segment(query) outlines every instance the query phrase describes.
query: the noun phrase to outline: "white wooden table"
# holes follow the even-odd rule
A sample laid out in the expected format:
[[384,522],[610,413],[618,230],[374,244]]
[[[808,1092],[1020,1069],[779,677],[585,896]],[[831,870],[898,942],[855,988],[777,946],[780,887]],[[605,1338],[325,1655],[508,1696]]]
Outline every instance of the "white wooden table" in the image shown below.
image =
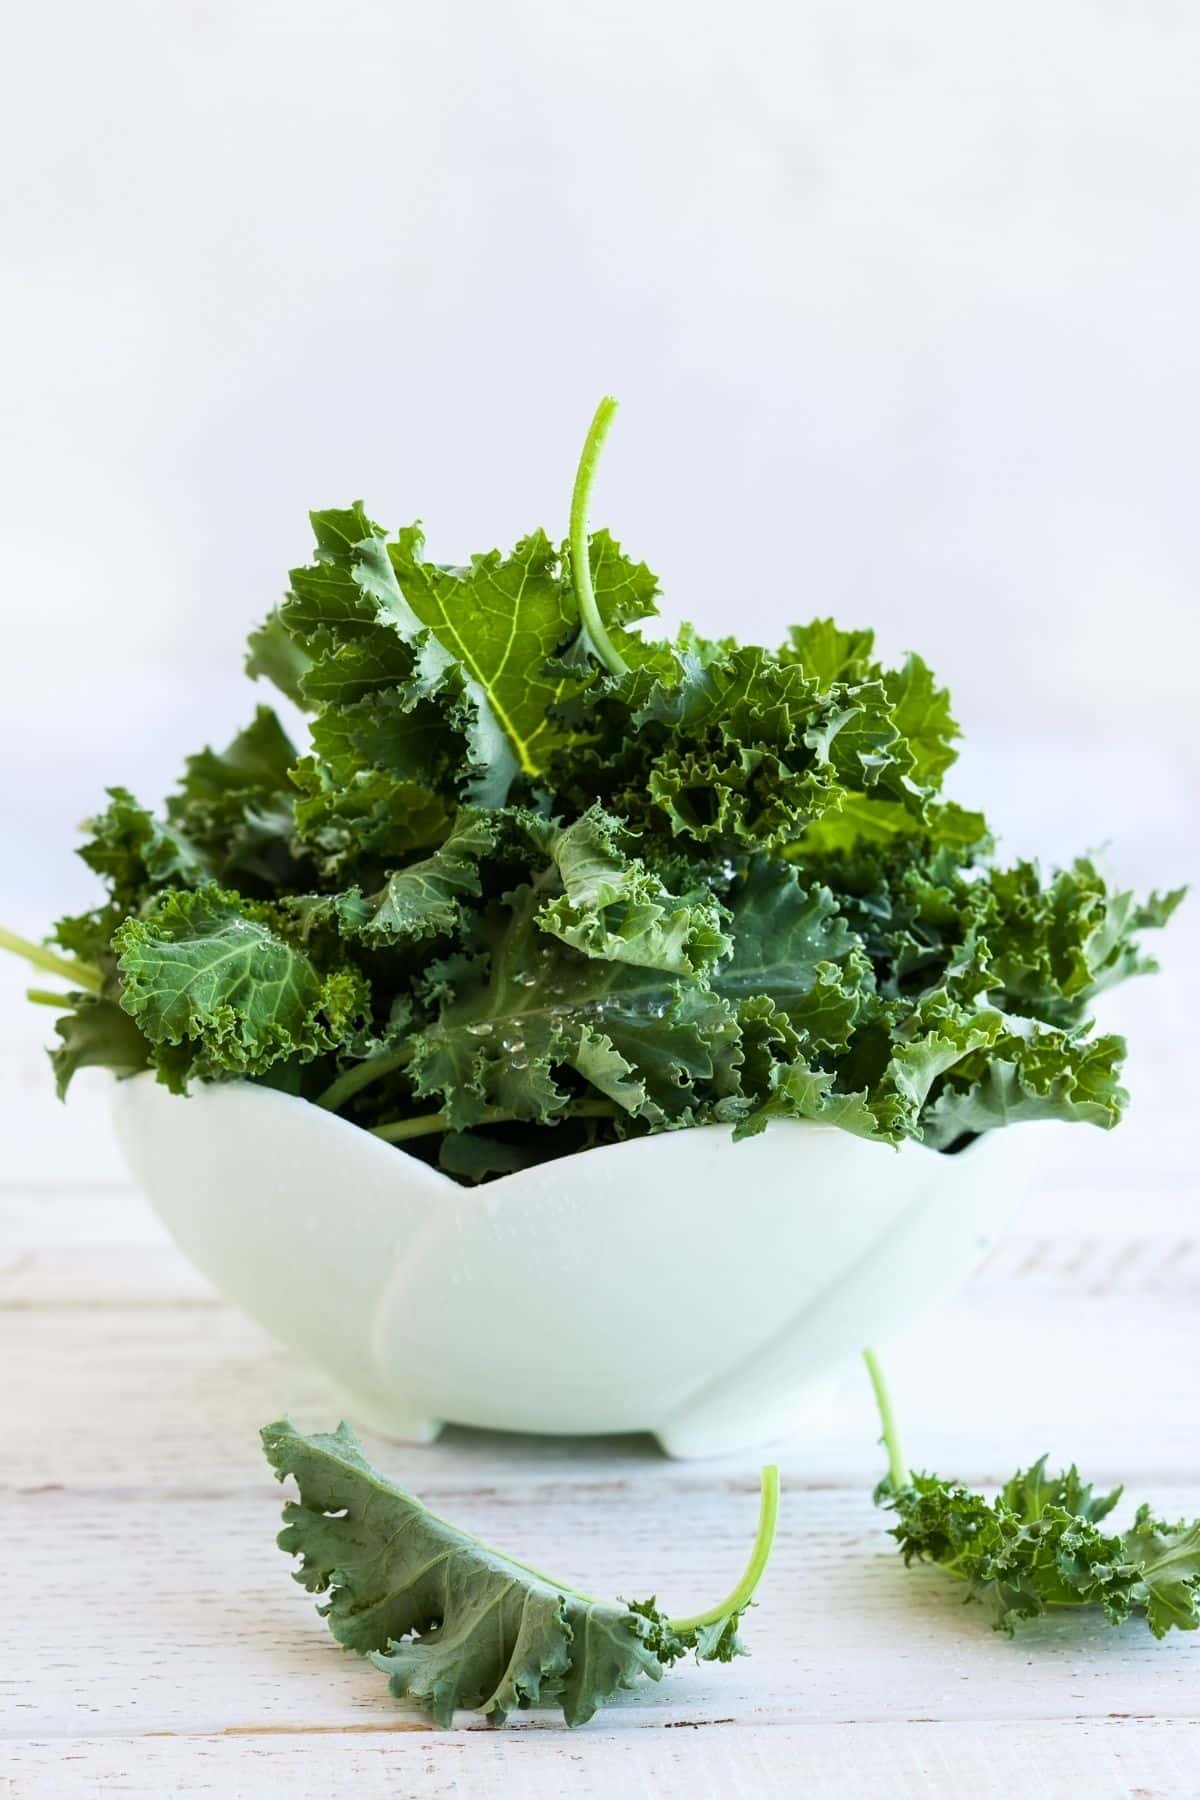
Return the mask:
[[[57,1107],[36,1047],[43,1016],[19,1009],[20,971],[0,976],[0,1463],[7,1579],[0,1647],[0,1794],[8,1800],[89,1793],[329,1796],[756,1796],[1139,1797],[1200,1795],[1200,1641],[1180,1635],[1156,1644],[1139,1623],[1114,1631],[1090,1617],[1034,1627],[1007,1641],[934,1570],[903,1571],[869,1496],[881,1464],[865,1378],[847,1370],[838,1417],[818,1436],[779,1449],[786,1494],[777,1553],[745,1632],[753,1655],[728,1668],[684,1665],[573,1733],[536,1712],[499,1732],[468,1716],[445,1732],[387,1694],[382,1676],[336,1647],[273,1542],[282,1495],[258,1453],[257,1426],[286,1410],[306,1429],[336,1422],[323,1382],[220,1301],[175,1252],[126,1181],[108,1133],[101,1076]],[[1171,1514],[1200,1511],[1200,1231],[1196,1223],[1195,1072],[1182,1060],[1197,1017],[1195,927],[1186,915],[1171,936],[1172,976],[1126,989],[1104,1015],[1134,1039],[1135,1112],[1116,1135],[1045,1127],[1045,1171],[1028,1209],[962,1298],[888,1353],[887,1364],[913,1463],[992,1482],[1045,1449]],[[657,1594],[678,1612],[724,1592],[740,1568],[757,1512],[755,1459],[670,1465],[648,1441],[544,1442],[451,1430],[434,1448],[408,1450],[366,1438],[368,1452],[445,1514],[590,1590]]]

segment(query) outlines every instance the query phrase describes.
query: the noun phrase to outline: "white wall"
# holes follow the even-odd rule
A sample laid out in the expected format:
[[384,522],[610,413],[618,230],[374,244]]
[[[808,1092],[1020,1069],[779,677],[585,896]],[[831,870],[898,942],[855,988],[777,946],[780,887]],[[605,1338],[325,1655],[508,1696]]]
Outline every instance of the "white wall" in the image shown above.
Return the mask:
[[815,610],[879,626],[886,648],[919,647],[951,683],[971,739],[958,788],[1001,812],[1012,847],[1072,850],[1110,835],[1129,868],[1181,879],[1194,833],[1200,379],[1200,16],[1192,3],[1023,0],[992,9],[940,0],[699,4],[692,0],[481,0],[413,5],[364,0],[68,0],[8,12],[0,144],[0,541],[0,841],[12,922],[88,890],[69,853],[71,827],[110,779],[158,791],[187,749],[234,726],[256,697],[238,682],[241,637],[306,551],[306,508],[362,495],[387,524],[424,516],[434,554],[453,558],[542,524],[562,529],[578,441],[601,392],[622,397],[595,512],[662,573],[669,616],[769,640]]

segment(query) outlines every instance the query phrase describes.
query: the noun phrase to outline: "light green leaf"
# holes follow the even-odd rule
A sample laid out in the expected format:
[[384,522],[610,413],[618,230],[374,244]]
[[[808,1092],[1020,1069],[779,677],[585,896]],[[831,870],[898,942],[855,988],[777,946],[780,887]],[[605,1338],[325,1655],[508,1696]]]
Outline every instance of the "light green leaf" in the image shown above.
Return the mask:
[[950,711],[950,698],[947,689],[936,687],[931,671],[919,656],[909,655],[901,669],[884,675],[884,684],[896,728],[908,744],[913,759],[913,777],[921,785],[931,790],[939,789],[944,774],[958,756],[952,742],[959,736],[959,728]]
[[630,1605],[591,1598],[491,1548],[435,1514],[371,1467],[349,1428],[307,1438],[281,1420],[262,1431],[263,1448],[280,1481],[292,1474],[300,1490],[300,1503],[287,1504],[278,1546],[301,1561],[295,1579],[310,1592],[330,1595],[321,1611],[338,1643],[367,1656],[388,1676],[392,1693],[415,1700],[445,1729],[459,1709],[478,1710],[497,1725],[519,1708],[557,1704],[570,1726],[582,1725],[607,1701],[645,1676],[653,1680],[690,1648],[708,1659],[728,1660],[736,1646],[737,1612],[746,1604],[770,1547],[773,1513],[732,1608],[673,1625],[650,1601]]
[[553,834],[547,847],[563,884],[563,894],[546,902],[538,916],[539,927],[589,956],[688,975],[699,973],[728,951],[731,941],[721,929],[721,908],[710,894],[682,900],[671,894],[657,875],[627,851],[621,823],[596,806],[574,824]]
[[884,1086],[897,1094],[905,1105],[905,1120],[914,1123],[937,1078],[963,1064],[973,1053],[990,1048],[1004,1034],[1005,1024],[1002,1015],[994,1011],[957,1009],[937,995],[931,1001],[918,1003],[897,1034],[883,1079]]
[[322,1010],[329,997],[310,961],[284,941],[235,895],[210,886],[192,893],[167,891],[146,916],[128,920],[113,937],[121,973],[121,1004],[152,1043],[176,1046],[188,1043],[203,1052],[212,1068],[239,1074],[261,1072],[286,1056],[313,1056],[330,1041]]
[[879,677],[879,666],[873,659],[874,632],[870,630],[842,630],[830,619],[815,619],[805,626],[793,625],[789,630],[789,643],[781,653],[781,660],[798,662],[805,674],[815,680],[823,691],[837,684],[854,684]]
[[920,1116],[923,1140],[933,1148],[947,1148],[965,1134],[978,1133],[1010,1124],[1041,1120],[1082,1121],[1109,1129],[1117,1123],[1129,1097],[1118,1081],[1125,1050],[1124,1039],[1110,1035],[1088,1040],[1046,1030],[1025,1039],[1011,1035],[997,1036],[986,1051],[964,1058],[953,1070],[953,1077]]
[[246,672],[252,679],[266,678],[295,705],[305,709],[308,703],[303,685],[305,677],[312,665],[310,658],[297,639],[287,628],[279,608],[275,608],[258,628],[250,633],[247,641]]
[[382,888],[365,897],[355,888],[332,903],[345,936],[361,938],[370,945],[425,939],[452,931],[461,920],[464,903],[481,895],[479,863],[496,845],[497,826],[488,814],[469,808],[462,811],[449,835],[435,853],[390,874]]
[[933,851],[946,847],[965,853],[989,846],[989,834],[984,815],[966,810],[951,802],[937,803],[918,814],[901,802],[847,790],[835,807],[809,826],[799,840],[794,853],[798,860],[831,852],[852,850],[861,845],[888,845],[904,841],[928,844]]
[[1134,1598],[1144,1609],[1151,1632],[1160,1639],[1171,1628],[1194,1630],[1200,1625],[1200,1521],[1181,1521],[1169,1525],[1153,1518],[1147,1505],[1140,1508],[1134,1525],[1121,1539],[1126,1559],[1139,1571]]
[[894,1142],[899,1135],[877,1117],[871,1106],[866,1092],[838,1091],[832,1073],[810,1065],[802,1055],[796,1054],[790,1062],[777,1064],[771,1073],[770,1094],[735,1130],[735,1137],[757,1134],[774,1118],[809,1120],[843,1129],[857,1136]]

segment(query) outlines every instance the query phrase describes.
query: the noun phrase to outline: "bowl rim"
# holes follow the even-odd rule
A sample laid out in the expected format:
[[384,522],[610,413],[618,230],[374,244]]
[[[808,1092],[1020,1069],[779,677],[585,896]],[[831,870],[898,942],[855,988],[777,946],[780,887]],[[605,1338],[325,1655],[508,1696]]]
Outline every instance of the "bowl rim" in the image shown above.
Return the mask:
[[[375,1158],[381,1171],[401,1174],[394,1157],[403,1156],[405,1169],[432,1188],[462,1201],[491,1205],[540,1170],[583,1157],[594,1159],[603,1154],[611,1159],[619,1153],[662,1156],[666,1151],[653,1147],[692,1138],[698,1133],[719,1133],[732,1142],[733,1124],[719,1121],[651,1133],[574,1152],[475,1184],[460,1183],[441,1169],[408,1152],[403,1145],[376,1138],[370,1131],[305,1097],[263,1084],[242,1080],[197,1083],[188,1094],[176,1094],[157,1081],[153,1070],[141,1070],[130,1076],[115,1078],[113,1100],[118,1105],[121,1090],[147,1095],[153,1091],[164,1100],[185,1102],[203,1096],[205,1104],[220,1104],[221,1094],[252,1094],[281,1111],[297,1108],[322,1115],[332,1131],[353,1134],[354,1140],[371,1147],[358,1153]],[[844,1138],[881,1151],[938,1153],[908,1139],[897,1146],[860,1137],[824,1121],[781,1118],[768,1121],[766,1131],[782,1127]]]

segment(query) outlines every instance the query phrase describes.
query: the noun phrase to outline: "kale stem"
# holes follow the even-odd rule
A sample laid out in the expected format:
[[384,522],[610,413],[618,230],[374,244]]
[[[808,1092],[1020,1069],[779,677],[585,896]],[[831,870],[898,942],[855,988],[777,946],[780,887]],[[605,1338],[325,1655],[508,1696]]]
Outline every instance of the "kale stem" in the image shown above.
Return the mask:
[[890,1399],[879,1362],[874,1351],[868,1347],[862,1353],[870,1377],[882,1427],[882,1439],[888,1454],[890,1484],[895,1493],[911,1486],[911,1476],[904,1459]]
[[[668,1628],[681,1635],[718,1622],[744,1610],[751,1600],[771,1554],[777,1525],[780,1488],[779,1470],[770,1464],[760,1471],[761,1495],[758,1529],[748,1564],[741,1578],[726,1600],[702,1613],[686,1618],[667,1620]],[[593,1596],[566,1584],[504,1551],[498,1551],[485,1544],[484,1549],[563,1594],[571,1595],[587,1604],[597,1604]],[[422,1504],[417,1502],[429,1517],[452,1531],[458,1529]]]
[[370,1129],[370,1134],[388,1142],[396,1143],[412,1138],[449,1131],[450,1127],[447,1115],[441,1111],[389,1122]]
[[25,997],[28,1001],[35,1004],[52,1007],[62,1010],[69,1010],[69,997],[65,994],[58,991],[36,988],[27,988]]
[[[445,1112],[435,1112],[385,1123],[371,1129],[370,1134],[388,1142],[395,1143],[422,1136],[449,1131],[452,1127]],[[605,1118],[615,1116],[616,1109],[613,1103],[605,1101],[582,1101],[572,1106],[565,1117]],[[495,1124],[516,1121],[518,1114],[502,1109],[490,1109],[479,1124]]]
[[411,1058],[411,1046],[407,1044],[398,1049],[380,1053],[347,1069],[316,1099],[315,1104],[330,1110],[336,1110],[363,1087],[404,1066]]
[[0,948],[22,957],[38,969],[61,976],[75,983],[77,987],[93,992],[99,992],[104,978],[99,970],[84,962],[59,956],[47,948],[0,927]]
[[753,1595],[771,1554],[777,1525],[780,1489],[779,1469],[774,1465],[767,1465],[761,1471],[761,1492],[758,1530],[748,1563],[740,1580],[724,1601],[702,1613],[684,1618],[673,1618],[668,1621],[669,1628],[680,1635],[698,1630],[744,1610]]
[[591,575],[587,529],[587,514],[592,484],[600,453],[617,407],[615,399],[606,396],[599,404],[585,440],[578,467],[570,509],[570,543],[572,576],[581,619],[593,648],[600,659],[614,676],[624,676],[628,671],[628,666],[611,641],[599,614]]

